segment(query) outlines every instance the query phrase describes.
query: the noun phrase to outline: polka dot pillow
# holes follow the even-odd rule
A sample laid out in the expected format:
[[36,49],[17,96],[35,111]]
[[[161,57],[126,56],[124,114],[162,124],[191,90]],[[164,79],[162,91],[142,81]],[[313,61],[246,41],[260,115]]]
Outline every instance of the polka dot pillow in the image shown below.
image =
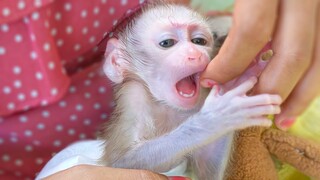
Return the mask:
[[94,56],[99,54],[96,45],[103,37],[107,32],[127,10],[139,3],[139,0],[131,1],[125,0],[117,1],[95,0],[0,0],[0,97],[1,101],[0,106],[0,116],[7,116],[17,112],[40,106],[54,103],[64,96],[70,83],[70,75],[76,72],[77,69],[87,66],[93,63]]

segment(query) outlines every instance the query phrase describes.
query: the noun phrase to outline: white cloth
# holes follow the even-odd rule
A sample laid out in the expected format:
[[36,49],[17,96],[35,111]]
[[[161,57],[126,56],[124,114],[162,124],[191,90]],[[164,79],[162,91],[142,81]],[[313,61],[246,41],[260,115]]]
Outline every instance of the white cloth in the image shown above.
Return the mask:
[[[72,167],[78,165],[90,165],[103,166],[99,162],[100,157],[103,155],[104,141],[98,140],[89,140],[77,142],[67,147],[55,155],[45,166],[41,171],[36,178],[36,180],[41,179],[58,172]],[[186,176],[187,162],[185,161],[180,165],[168,172],[163,174],[170,176]]]

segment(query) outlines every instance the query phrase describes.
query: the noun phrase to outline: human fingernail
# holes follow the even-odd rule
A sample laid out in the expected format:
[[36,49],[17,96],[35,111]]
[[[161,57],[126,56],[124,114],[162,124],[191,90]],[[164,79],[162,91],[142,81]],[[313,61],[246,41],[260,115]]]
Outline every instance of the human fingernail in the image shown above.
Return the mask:
[[285,119],[279,122],[281,123],[279,123],[280,127],[279,128],[283,130],[287,130],[288,129],[293,125],[296,120],[296,118],[288,118],[286,119]]
[[218,83],[210,79],[202,79],[204,80],[200,80],[202,81],[200,82],[203,87],[211,88],[215,85],[218,85]]
[[274,53],[273,54],[273,50],[270,49],[268,50],[267,51],[262,53],[261,56],[261,60],[266,61],[270,60],[272,57]]
[[191,180],[189,178],[180,176],[172,176],[167,178],[170,180]]

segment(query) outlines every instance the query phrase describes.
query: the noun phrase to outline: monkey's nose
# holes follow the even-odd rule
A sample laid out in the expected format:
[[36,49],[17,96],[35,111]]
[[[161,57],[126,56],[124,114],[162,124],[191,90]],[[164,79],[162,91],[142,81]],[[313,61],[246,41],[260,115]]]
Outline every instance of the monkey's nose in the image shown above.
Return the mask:
[[188,53],[187,51],[188,55],[187,53],[188,57],[187,55],[189,61],[197,60],[201,60],[200,59],[202,55],[202,53],[198,50],[194,48],[190,48],[189,51]]
[[188,57],[189,62],[190,61],[199,60],[201,58],[199,57]]

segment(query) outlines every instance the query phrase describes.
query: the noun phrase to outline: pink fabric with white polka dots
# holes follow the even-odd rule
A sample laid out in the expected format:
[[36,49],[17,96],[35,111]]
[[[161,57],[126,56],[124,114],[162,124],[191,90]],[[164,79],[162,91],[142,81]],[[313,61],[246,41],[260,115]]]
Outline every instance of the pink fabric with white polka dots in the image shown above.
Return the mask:
[[0,7],[0,179],[33,179],[35,175],[51,157],[53,153],[57,152],[69,144],[80,139],[93,138],[98,126],[108,118],[113,105],[112,101],[110,84],[106,77],[101,73],[101,58],[96,45],[117,20],[129,9],[139,4],[139,0],[60,0],[0,0]]

